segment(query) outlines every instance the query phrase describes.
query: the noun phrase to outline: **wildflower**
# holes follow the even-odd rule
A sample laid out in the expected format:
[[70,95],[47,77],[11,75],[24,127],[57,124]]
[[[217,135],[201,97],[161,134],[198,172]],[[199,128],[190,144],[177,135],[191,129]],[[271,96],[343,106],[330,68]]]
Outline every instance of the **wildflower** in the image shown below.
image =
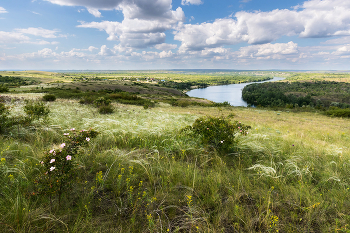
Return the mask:
[[223,140],[219,142],[223,143],[225,141]]
[[55,162],[55,159],[51,159],[50,162],[51,163]]
[[86,141],[88,141],[89,143],[90,139],[89,137],[88,137],[86,137]]
[[69,133],[65,133],[62,135],[67,136],[69,135]]
[[63,142],[60,146],[60,148],[64,148],[66,144],[64,143]]
[[56,151],[53,149],[48,152],[51,154]]
[[52,167],[51,166],[50,171],[52,171],[56,168],[54,167]]
[[69,155],[67,155],[66,158],[66,160],[71,160],[71,156]]
[[69,130],[74,131],[75,131],[75,128],[73,128]]
[[7,160],[5,158],[1,158],[1,162],[5,162]]
[[44,164],[44,162],[42,161],[39,163]]

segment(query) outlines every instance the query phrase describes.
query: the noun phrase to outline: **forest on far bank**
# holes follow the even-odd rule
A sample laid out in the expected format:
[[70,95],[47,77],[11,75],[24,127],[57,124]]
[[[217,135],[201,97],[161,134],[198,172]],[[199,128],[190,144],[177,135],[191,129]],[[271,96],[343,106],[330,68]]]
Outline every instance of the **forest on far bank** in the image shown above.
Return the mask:
[[285,107],[290,108],[306,106],[313,107],[320,109],[332,107],[345,108],[350,108],[350,83],[330,81],[314,81],[304,82],[297,81],[295,82],[272,82],[252,84],[247,86],[243,89],[242,96],[245,101],[250,105],[266,107]]

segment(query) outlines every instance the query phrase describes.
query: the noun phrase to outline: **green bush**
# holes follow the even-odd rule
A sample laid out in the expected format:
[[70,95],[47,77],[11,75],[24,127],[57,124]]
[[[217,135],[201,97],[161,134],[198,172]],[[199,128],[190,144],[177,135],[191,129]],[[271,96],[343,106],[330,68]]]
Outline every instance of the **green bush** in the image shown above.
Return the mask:
[[110,114],[114,112],[112,111],[114,111],[112,106],[110,105],[103,105],[98,108],[98,112],[101,114]]
[[55,101],[56,100],[56,96],[52,94],[47,94],[43,96],[43,100],[46,101]]
[[246,135],[251,127],[245,125],[240,122],[236,121],[232,122],[224,117],[217,117],[207,116],[196,119],[192,126],[188,126],[183,130],[189,130],[195,135],[200,137],[202,144],[207,146],[210,148],[214,149],[220,153],[230,151],[234,147],[236,143],[235,138],[237,132],[243,135]]
[[1,121],[0,128],[0,133],[3,133],[6,128],[8,127],[9,121],[8,122],[9,118],[8,119],[9,112],[8,107],[7,107],[2,103],[0,103],[0,123]]
[[96,137],[99,133],[91,129],[87,131],[88,130],[83,130],[76,132],[72,128],[70,133],[65,133],[66,138],[65,142],[60,145],[58,149],[52,149],[46,153],[42,161],[41,160],[40,175],[34,180],[35,185],[36,183],[37,193],[41,195],[49,195],[51,200],[52,195],[58,195],[59,201],[59,206],[61,199],[61,194],[66,190],[70,188],[72,184],[76,183],[77,169],[77,158],[76,158],[80,148],[87,145],[89,143],[90,139]]
[[101,97],[97,98],[94,102],[94,103],[97,107],[106,106],[110,105],[111,101],[111,100],[104,97]]
[[334,107],[332,108],[330,108],[327,112],[326,110],[325,115],[337,117],[350,117],[350,110],[349,108],[343,109],[338,108]]
[[79,101],[80,104],[90,104],[94,103],[95,99],[95,98],[90,96],[86,96],[81,99]]
[[25,107],[24,105],[24,110],[25,112],[28,116],[30,118],[33,120],[37,120],[43,117],[45,120],[50,112],[49,108],[42,102],[28,101],[27,100]]
[[7,92],[9,92],[9,88],[8,87],[4,85],[0,85],[0,93]]

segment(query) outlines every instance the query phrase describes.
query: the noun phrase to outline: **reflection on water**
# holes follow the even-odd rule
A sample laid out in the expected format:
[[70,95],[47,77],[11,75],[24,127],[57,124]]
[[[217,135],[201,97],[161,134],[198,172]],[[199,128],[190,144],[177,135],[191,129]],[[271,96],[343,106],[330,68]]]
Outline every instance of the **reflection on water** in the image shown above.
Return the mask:
[[195,89],[188,92],[187,93],[188,96],[193,97],[203,98],[216,102],[223,102],[227,101],[228,102],[233,106],[247,106],[247,104],[242,98],[242,91],[245,86],[254,83],[272,82],[281,80],[285,79],[280,77],[276,77],[272,79],[267,81],[246,83],[216,86],[212,86],[205,88],[199,89]]

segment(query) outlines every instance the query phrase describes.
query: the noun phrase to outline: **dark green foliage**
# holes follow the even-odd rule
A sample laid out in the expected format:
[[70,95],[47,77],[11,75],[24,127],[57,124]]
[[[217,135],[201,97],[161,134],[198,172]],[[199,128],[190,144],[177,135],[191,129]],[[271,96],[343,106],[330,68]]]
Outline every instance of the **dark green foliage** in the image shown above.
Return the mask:
[[325,112],[325,115],[337,117],[345,117],[349,118],[350,116],[350,109],[348,108],[344,109],[336,108],[332,108],[330,109]]
[[207,145],[208,147],[216,150],[221,153],[226,152],[232,150],[236,143],[235,138],[235,134],[239,133],[243,135],[246,135],[251,127],[243,124],[237,121],[232,122],[224,117],[217,117],[207,116],[196,119],[192,126],[188,126],[182,130],[190,130],[194,135],[199,136],[203,145]]
[[37,120],[41,118],[47,118],[47,117],[50,112],[49,108],[43,102],[31,101],[27,101],[25,107],[24,105],[24,110],[25,112],[28,116],[30,118],[33,120]]
[[106,106],[110,105],[111,101],[111,100],[104,97],[101,97],[97,98],[94,102],[94,103],[97,107]]
[[0,93],[8,92],[9,90],[10,89],[6,86],[2,84],[0,86]]
[[[249,104],[257,106],[269,107],[286,107],[290,108],[296,105],[301,107],[309,105],[317,108],[328,107],[332,105],[342,108],[349,107],[350,101],[350,84],[348,83],[322,81],[318,81],[314,82],[293,82],[289,83],[283,82],[271,82],[247,85],[243,90],[242,95],[243,99]],[[337,103],[337,105],[333,104]]]
[[171,103],[172,106],[186,107],[193,104],[193,101],[183,100],[173,100]]
[[85,96],[79,100],[79,103],[82,104],[93,104],[95,100],[95,97],[89,96]]
[[56,100],[56,96],[53,94],[46,94],[43,96],[43,100],[46,101],[55,101]]
[[2,103],[0,103],[0,123],[1,121],[0,128],[0,133],[3,133],[4,131],[9,125],[8,117],[9,113],[8,107],[7,107]]
[[7,76],[0,76],[0,83],[1,85],[5,85],[5,83],[7,87],[15,87],[27,85],[37,84],[39,82],[34,81],[29,78],[13,77]]
[[114,111],[112,106],[110,105],[101,105],[100,107],[99,105],[98,112],[101,114],[110,114],[114,112],[112,111]]

